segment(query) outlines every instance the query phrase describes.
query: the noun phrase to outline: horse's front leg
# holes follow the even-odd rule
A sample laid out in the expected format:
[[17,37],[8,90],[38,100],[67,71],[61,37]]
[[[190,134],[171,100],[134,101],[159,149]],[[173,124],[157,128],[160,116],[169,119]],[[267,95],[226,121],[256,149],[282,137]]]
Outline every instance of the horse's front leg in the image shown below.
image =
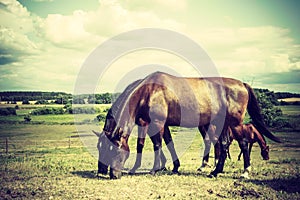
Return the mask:
[[[165,126],[164,128],[164,132],[163,136],[165,143],[166,144],[169,151],[171,155],[173,163],[173,168],[172,172],[176,174],[179,173],[178,170],[178,169],[180,166],[180,162],[178,158],[177,154],[175,150],[174,143],[173,143],[171,134],[168,126]],[[162,159],[162,167],[164,167],[166,162],[166,159],[164,163]]]
[[243,154],[244,166],[244,171],[242,175],[241,174],[241,178],[245,178],[248,179],[249,177],[249,172],[251,171],[250,160],[248,145],[248,142],[246,138],[242,138],[244,139],[239,142],[239,146]]

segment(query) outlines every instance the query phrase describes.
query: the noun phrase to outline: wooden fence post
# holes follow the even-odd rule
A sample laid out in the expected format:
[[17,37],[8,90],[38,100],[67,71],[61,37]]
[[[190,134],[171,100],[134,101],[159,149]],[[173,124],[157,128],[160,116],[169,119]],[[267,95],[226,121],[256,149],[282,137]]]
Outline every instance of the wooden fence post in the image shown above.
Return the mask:
[[69,136],[69,150],[71,146],[71,136]]
[[8,138],[6,136],[6,142],[5,140],[6,148],[6,154],[8,154]]

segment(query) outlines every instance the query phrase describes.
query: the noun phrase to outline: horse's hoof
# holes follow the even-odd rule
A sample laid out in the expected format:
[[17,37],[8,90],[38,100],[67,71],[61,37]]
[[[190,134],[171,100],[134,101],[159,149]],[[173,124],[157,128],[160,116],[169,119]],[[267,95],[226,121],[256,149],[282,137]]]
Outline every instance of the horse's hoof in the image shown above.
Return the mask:
[[181,173],[177,170],[172,170],[172,174],[175,175],[181,175]]
[[217,176],[217,174],[212,172],[206,176],[209,178],[216,178]]
[[151,170],[149,173],[149,174],[154,175],[155,175],[158,170]]
[[162,167],[159,171],[167,171],[167,168],[166,167]]
[[128,174],[130,175],[134,175],[135,173],[135,171],[129,171]]
[[204,168],[205,167],[199,167],[197,170],[197,171],[202,172]]
[[241,174],[240,178],[243,179],[250,179],[249,174],[247,172],[243,172],[245,173]]

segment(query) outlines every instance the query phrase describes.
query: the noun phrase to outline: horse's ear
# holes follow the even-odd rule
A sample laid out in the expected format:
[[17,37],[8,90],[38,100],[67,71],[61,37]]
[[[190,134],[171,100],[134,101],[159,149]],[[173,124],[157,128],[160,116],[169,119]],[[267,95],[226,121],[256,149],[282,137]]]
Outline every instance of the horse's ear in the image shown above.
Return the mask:
[[100,134],[102,134],[93,130],[91,131],[98,137],[100,137]]

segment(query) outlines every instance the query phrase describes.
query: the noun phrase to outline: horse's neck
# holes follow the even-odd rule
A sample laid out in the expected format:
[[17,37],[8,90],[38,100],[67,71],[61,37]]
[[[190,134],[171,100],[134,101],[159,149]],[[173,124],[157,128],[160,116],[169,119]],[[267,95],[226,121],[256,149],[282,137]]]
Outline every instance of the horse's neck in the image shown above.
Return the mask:
[[266,146],[266,142],[263,136],[255,129],[256,130],[253,130],[255,138],[256,138],[256,140],[258,143],[261,149],[261,150],[265,149],[267,145]]

